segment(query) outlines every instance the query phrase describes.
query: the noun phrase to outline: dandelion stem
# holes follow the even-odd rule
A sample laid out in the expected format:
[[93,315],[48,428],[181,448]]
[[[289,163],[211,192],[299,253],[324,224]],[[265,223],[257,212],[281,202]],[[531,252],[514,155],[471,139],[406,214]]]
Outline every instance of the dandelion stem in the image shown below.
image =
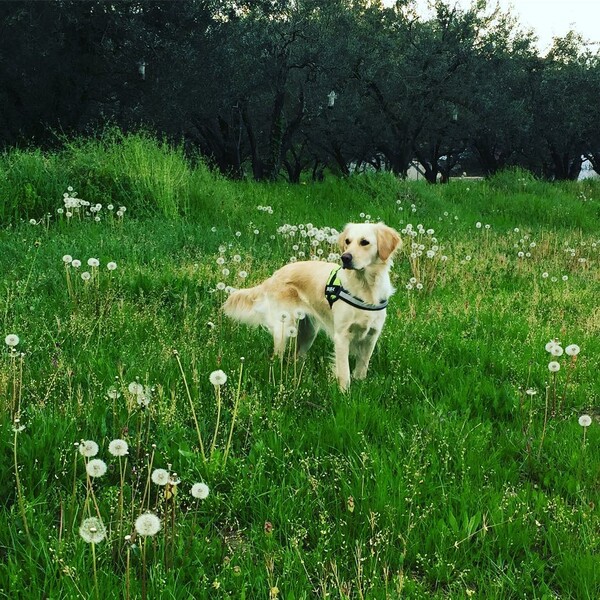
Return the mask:
[[217,403],[217,414],[215,428],[211,445],[210,452],[210,456],[211,460],[215,449],[218,434],[219,426],[220,428],[221,408],[222,404],[221,397],[220,385],[216,385],[215,387]]
[[95,544],[93,541],[91,544],[93,560],[93,571],[95,591],[95,595],[98,600],[99,600],[100,597],[99,592],[97,572],[96,557]]
[[179,355],[178,351],[174,350],[174,355],[177,361],[183,380],[187,396],[189,401],[193,419],[195,426],[198,438],[199,445],[202,457],[205,463],[207,461],[201,434],[193,402],[187,381],[182,365]]
[[223,465],[224,467],[226,464],[231,445],[233,433],[238,411],[241,393],[241,386],[244,362],[242,359],[240,366],[238,381],[238,385],[234,402],[231,425],[227,442],[224,454]]
[[18,433],[16,428],[14,434],[13,450],[14,462],[15,478],[18,501],[20,511],[23,522],[23,526],[30,544],[33,544],[30,533],[26,516],[22,487],[21,485],[18,467],[17,441]]
[[549,397],[550,387],[548,386],[546,387],[545,404],[545,408],[543,428],[542,433],[540,439],[540,443],[538,451],[538,459],[540,458],[542,450],[548,419]]

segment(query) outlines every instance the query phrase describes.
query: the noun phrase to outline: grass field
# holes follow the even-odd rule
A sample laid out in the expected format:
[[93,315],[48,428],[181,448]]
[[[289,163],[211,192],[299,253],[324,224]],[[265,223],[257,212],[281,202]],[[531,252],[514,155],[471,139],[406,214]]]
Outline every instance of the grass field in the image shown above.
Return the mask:
[[[600,375],[600,186],[591,182],[550,185],[517,171],[480,182],[456,181],[441,187],[405,183],[384,175],[295,186],[229,182],[144,135],[75,143],[55,155],[16,150],[0,159],[0,246],[1,314],[0,393],[0,598],[244,598],[249,599],[528,598],[600,598]],[[251,286],[291,259],[326,258],[338,249],[329,240],[347,221],[381,220],[403,232],[404,247],[392,271],[396,292],[367,378],[342,394],[332,378],[330,341],[320,336],[305,363],[272,360],[269,335],[224,320],[219,310],[229,287]],[[74,197],[103,205],[91,214]]]

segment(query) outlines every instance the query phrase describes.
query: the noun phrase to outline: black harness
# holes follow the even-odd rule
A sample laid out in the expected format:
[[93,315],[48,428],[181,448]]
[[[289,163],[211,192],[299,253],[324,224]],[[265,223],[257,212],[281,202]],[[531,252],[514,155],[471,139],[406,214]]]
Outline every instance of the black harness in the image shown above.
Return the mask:
[[333,269],[326,285],[325,290],[325,296],[331,308],[336,301],[340,299],[346,303],[358,309],[372,311],[377,311],[385,309],[388,304],[388,300],[383,300],[378,304],[370,304],[365,302],[361,299],[349,293],[343,286],[338,274],[341,267],[339,266]]

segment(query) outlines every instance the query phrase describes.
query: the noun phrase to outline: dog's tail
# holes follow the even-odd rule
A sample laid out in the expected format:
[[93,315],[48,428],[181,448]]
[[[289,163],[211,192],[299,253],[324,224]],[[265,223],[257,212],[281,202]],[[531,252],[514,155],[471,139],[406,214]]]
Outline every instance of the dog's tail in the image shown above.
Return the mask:
[[223,306],[224,313],[231,318],[249,325],[265,325],[266,306],[265,305],[265,294],[260,285],[252,288],[236,290],[232,292]]

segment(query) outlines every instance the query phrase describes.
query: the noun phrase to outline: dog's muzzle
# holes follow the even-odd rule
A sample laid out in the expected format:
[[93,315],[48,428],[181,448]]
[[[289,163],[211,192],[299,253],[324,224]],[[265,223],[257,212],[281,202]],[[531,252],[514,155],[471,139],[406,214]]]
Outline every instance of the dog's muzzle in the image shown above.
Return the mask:
[[352,262],[353,258],[352,254],[348,253],[344,253],[341,257],[343,269],[352,269]]

